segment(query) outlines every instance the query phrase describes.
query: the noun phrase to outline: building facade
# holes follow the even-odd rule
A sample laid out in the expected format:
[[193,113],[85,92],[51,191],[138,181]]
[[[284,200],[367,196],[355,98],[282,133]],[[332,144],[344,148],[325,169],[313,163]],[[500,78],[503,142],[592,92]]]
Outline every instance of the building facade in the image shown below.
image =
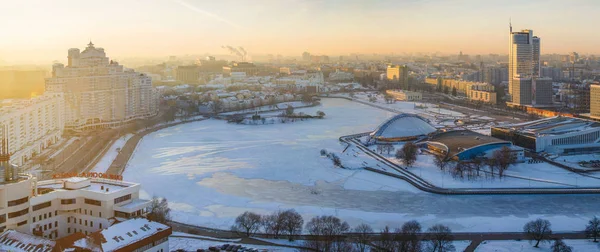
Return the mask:
[[133,120],[151,117],[158,113],[158,93],[152,88],[152,79],[146,75],[125,68],[116,62],[108,59],[103,48],[97,48],[90,42],[83,52],[78,49],[68,49],[68,66],[58,63],[52,66],[52,77],[46,79],[46,92],[62,93],[65,101],[65,128],[72,130],[81,130],[97,128],[106,128],[118,126]]
[[178,66],[176,70],[176,80],[186,84],[196,84],[199,82],[200,76],[200,67],[195,65],[190,65],[192,66]]
[[600,84],[591,84],[590,87],[590,116],[593,118],[600,118]]
[[389,65],[386,70],[386,79],[392,83],[391,87],[398,89],[403,89],[408,90],[408,67],[405,65],[399,66],[401,65]]
[[540,78],[540,69],[541,39],[533,35],[533,30],[524,30],[517,32],[513,32],[511,25],[509,40],[509,63],[508,70],[509,84],[508,89],[510,96],[512,106],[537,106],[552,105],[552,79],[546,78]]
[[8,142],[8,150],[11,154],[11,162],[19,166],[62,138],[65,124],[64,107],[64,99],[62,93],[46,93],[44,95],[25,100],[13,100],[3,103],[0,107],[0,139],[6,139]]
[[390,95],[395,99],[401,101],[418,101],[422,100],[422,95],[420,92],[416,92],[404,90],[386,90],[386,94]]
[[0,230],[11,229],[28,234],[32,234],[51,239],[60,238],[75,233],[80,232],[87,235],[109,227],[115,217],[126,219],[145,215],[145,210],[151,201],[139,199],[140,184],[99,178],[84,178],[78,177],[40,181],[30,175],[19,175],[14,179],[3,182],[0,186]]

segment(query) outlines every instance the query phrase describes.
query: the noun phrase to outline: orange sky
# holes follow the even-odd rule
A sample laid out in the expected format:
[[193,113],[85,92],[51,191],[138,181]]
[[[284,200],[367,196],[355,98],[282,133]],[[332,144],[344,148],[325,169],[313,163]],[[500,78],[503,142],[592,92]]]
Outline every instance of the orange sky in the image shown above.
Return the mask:
[[327,1],[323,0],[262,0],[248,1],[220,0],[107,0],[103,1],[39,0],[21,0],[2,3],[0,10],[0,62],[13,63],[48,63],[54,60],[65,61],[67,49],[73,47],[83,48],[91,38],[97,46],[105,48],[109,56],[115,58],[138,56],[155,57],[159,56],[208,53],[225,54],[222,45],[244,46],[252,54],[267,54],[299,55],[304,51],[320,54],[336,55],[352,53],[394,53],[429,52],[456,53],[461,50],[467,54],[506,53],[508,40],[508,18],[512,17],[514,29],[534,29],[534,34],[542,38],[542,53],[600,53],[600,35],[596,27],[600,1],[590,0],[559,1],[555,0],[540,1],[536,0],[525,1],[509,0],[498,1],[444,0],[378,0],[370,1],[348,0]]

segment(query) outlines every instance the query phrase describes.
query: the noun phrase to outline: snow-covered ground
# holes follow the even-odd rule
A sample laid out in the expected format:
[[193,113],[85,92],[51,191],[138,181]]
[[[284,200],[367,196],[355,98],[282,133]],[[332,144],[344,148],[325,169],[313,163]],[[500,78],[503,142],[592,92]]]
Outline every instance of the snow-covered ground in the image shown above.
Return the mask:
[[[195,251],[198,249],[203,249],[207,250],[210,246],[221,246],[225,244],[235,244],[228,242],[222,242],[187,238],[169,237],[169,251],[174,251],[180,249],[187,251]],[[245,247],[257,249],[263,251],[289,252],[293,252],[297,251],[296,249],[283,247],[271,246],[264,246],[245,244],[238,244]]]
[[320,106],[296,110],[309,114],[321,110],[327,114],[326,119],[262,126],[229,124],[218,120],[208,120],[175,126],[149,134],[141,141],[123,175],[125,180],[142,183],[141,197],[164,196],[169,200],[173,218],[180,222],[226,229],[232,225],[236,216],[248,210],[263,214],[280,209],[294,208],[303,215],[305,222],[317,215],[334,215],[346,221],[352,226],[367,222],[377,231],[385,226],[398,227],[408,220],[417,219],[425,228],[438,223],[447,225],[455,231],[519,231],[527,221],[540,217],[550,220],[555,230],[581,230],[600,207],[600,195],[510,195],[444,196],[422,192],[403,181],[363,170],[350,170],[335,168],[330,159],[321,156],[319,152],[322,148],[337,153],[342,160],[355,152],[351,150],[341,153],[346,146],[338,141],[339,136],[365,132],[373,129],[395,113],[342,99],[323,99]]
[[[417,155],[417,160],[413,166],[408,170],[415,174],[440,187],[451,188],[535,188],[560,187],[564,188],[583,187],[587,186],[591,187],[600,185],[600,176],[583,176],[546,163],[517,163],[509,167],[504,173],[506,176],[501,179],[498,178],[497,173],[493,179],[490,174],[480,173],[480,178],[475,180],[461,179],[455,179],[448,171],[454,167],[456,163],[450,162],[446,168],[446,172],[442,172],[434,163],[434,159],[432,155],[427,154]],[[386,151],[383,153],[387,158],[404,167],[403,162],[393,157],[395,151],[392,151],[389,156]],[[490,170],[487,166],[481,170]],[[394,172],[389,167],[386,171]],[[399,150],[402,146],[395,146]],[[375,147],[371,148],[375,151]]]
[[[514,251],[523,252],[552,252],[551,245],[554,242],[540,244],[538,248],[532,247],[534,246],[528,242],[530,241],[523,240],[519,241],[513,240],[500,240],[498,241],[484,241],[476,248],[475,252],[516,252]],[[574,252],[581,252],[600,251],[598,244],[588,240],[563,240],[567,246],[571,246]]]
[[99,172],[103,173],[106,172],[112,163],[116,158],[119,152],[118,150],[120,150],[133,135],[134,134],[128,134],[122,137],[121,137],[115,141],[107,151],[100,161],[98,161],[98,162],[91,171],[94,172]]

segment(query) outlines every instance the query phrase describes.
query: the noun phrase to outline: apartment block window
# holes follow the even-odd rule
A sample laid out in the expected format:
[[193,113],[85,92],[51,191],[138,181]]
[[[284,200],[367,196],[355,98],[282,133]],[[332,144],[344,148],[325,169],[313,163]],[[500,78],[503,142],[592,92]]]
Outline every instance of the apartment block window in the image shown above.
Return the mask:
[[84,199],[84,201],[85,203],[90,205],[101,206],[101,202],[97,200],[89,199],[85,198],[87,199]]
[[127,194],[129,195],[125,195],[114,199],[114,204],[120,203],[121,202],[126,201],[131,199],[131,194]]
[[59,222],[55,221],[55,227],[58,227],[58,223]]
[[19,211],[9,213],[8,216],[9,219],[12,218],[18,217],[26,214],[29,212],[29,208],[24,209]]
[[62,205],[74,204],[76,203],[76,199],[62,199],[61,202]]
[[15,206],[25,203],[28,201],[28,197],[23,197],[25,198],[21,198],[16,200],[8,201],[8,205],[7,205],[8,207]]
[[68,227],[67,231],[70,235],[71,232],[71,229],[69,228]]
[[93,227],[93,221],[90,221],[90,227]]
[[38,211],[38,210],[46,208],[51,206],[51,201],[49,201],[44,203],[43,203],[32,206],[32,211]]

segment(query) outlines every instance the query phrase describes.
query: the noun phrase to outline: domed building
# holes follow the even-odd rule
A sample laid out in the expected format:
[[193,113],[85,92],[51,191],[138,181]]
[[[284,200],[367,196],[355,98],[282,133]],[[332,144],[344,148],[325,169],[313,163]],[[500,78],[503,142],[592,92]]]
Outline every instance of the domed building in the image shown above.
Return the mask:
[[410,141],[418,139],[436,131],[436,128],[430,124],[428,120],[415,114],[402,113],[389,119],[376,128],[370,135],[372,140],[383,142],[389,142]]

